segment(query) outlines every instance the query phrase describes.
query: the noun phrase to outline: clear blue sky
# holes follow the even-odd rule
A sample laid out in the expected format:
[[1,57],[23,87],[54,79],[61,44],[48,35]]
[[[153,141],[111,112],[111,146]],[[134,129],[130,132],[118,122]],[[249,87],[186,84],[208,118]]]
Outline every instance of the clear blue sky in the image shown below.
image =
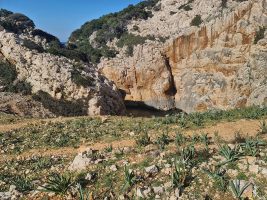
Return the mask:
[[13,12],[18,12],[24,14],[33,20],[36,25],[36,27],[54,35],[60,38],[61,42],[65,42],[72,32],[78,28],[87,21],[97,18],[105,14],[118,11],[126,7],[130,4],[136,4],[142,0],[0,0],[0,8],[4,8]]

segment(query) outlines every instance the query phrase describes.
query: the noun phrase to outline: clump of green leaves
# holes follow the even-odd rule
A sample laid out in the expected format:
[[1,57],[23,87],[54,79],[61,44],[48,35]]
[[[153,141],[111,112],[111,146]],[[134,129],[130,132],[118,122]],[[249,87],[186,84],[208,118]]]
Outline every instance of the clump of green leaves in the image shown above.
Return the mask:
[[191,145],[187,147],[182,149],[180,156],[181,161],[182,161],[188,165],[189,166],[193,166],[194,162],[194,159],[196,155],[196,150],[194,146],[192,145]]
[[219,167],[220,168],[215,168],[212,170],[204,169],[204,171],[209,177],[210,178],[213,180],[215,187],[222,191],[226,191],[228,183],[227,179],[225,173],[226,175],[226,170],[223,169]]
[[133,171],[128,168],[125,165],[124,170],[124,183],[123,190],[126,190],[130,188],[136,183],[136,179]]
[[157,138],[156,143],[162,151],[164,149],[166,148],[164,147],[170,143],[170,139],[168,135],[164,133],[162,135]]
[[24,175],[25,176],[19,176],[15,177],[12,181],[12,185],[13,183],[16,187],[16,188],[19,192],[26,193],[32,190],[33,190],[34,187],[31,180],[29,179]]
[[172,184],[174,188],[178,188],[181,189],[185,187],[187,183],[189,178],[190,178],[190,170],[187,168],[186,163],[178,159],[175,159],[174,163],[174,170],[172,174]]
[[150,144],[151,142],[151,140],[149,136],[147,131],[144,131],[139,138],[136,139],[136,142],[138,146],[146,146]]
[[199,27],[203,22],[203,20],[202,20],[200,15],[196,15],[192,20],[190,24],[191,26],[195,26]]
[[234,197],[239,200],[241,200],[246,199],[242,197],[243,194],[247,188],[252,184],[248,183],[245,183],[242,187],[241,185],[241,181],[239,180],[234,180],[236,181],[231,181],[229,182],[230,188],[232,192]]
[[62,175],[57,173],[55,174],[54,174],[49,177],[47,182],[45,186],[41,186],[44,188],[42,191],[47,192],[52,192],[56,194],[63,195],[65,195],[73,184],[72,179],[71,177],[67,175]]
[[265,142],[258,140],[260,139],[246,138],[245,142],[240,144],[241,147],[244,155],[251,156],[258,156],[260,152],[260,148],[261,146],[265,146]]
[[82,188],[81,184],[78,184],[78,188],[79,200],[91,200],[89,191]]
[[226,162],[232,162],[238,160],[242,154],[241,154],[240,150],[240,146],[239,145],[235,145],[234,149],[229,146],[225,144],[222,145],[219,145],[219,155],[223,156],[226,160]]
[[257,44],[259,40],[263,39],[264,37],[265,32],[266,28],[267,27],[259,27],[259,29],[260,30],[256,31],[254,42],[254,44]]
[[187,138],[181,133],[176,133],[175,142],[176,146],[179,147],[180,147],[180,145],[184,144],[186,142]]

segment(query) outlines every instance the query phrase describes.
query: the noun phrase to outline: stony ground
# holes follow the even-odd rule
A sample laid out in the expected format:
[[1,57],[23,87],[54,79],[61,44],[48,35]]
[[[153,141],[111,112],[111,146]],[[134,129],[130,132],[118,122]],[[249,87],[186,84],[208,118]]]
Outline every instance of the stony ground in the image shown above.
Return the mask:
[[241,199],[245,198],[254,199],[267,199],[267,153],[266,149],[267,135],[267,126],[264,122],[267,117],[267,108],[252,107],[247,109],[227,111],[228,112],[217,111],[187,115],[172,115],[164,117],[108,117],[94,118],[86,117],[42,119],[28,119],[0,113],[0,199],[142,199]]

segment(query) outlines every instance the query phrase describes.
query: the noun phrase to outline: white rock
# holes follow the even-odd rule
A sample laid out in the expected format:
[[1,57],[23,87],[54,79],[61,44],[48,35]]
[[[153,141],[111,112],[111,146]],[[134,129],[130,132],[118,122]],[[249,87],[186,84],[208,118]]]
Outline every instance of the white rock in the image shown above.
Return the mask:
[[116,171],[118,170],[116,165],[111,165],[110,168],[110,170],[115,172]]
[[153,166],[150,166],[146,168],[145,169],[146,172],[150,174],[154,174],[159,172],[157,171],[159,171],[157,166],[155,165],[151,165]]
[[164,188],[160,186],[156,187],[153,187],[153,190],[155,194],[163,194],[164,190]]

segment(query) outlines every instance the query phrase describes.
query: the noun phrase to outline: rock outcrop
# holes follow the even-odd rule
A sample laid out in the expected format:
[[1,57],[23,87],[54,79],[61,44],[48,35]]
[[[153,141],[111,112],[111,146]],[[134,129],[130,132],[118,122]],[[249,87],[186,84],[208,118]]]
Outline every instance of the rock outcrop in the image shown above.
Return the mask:
[[30,96],[25,96],[20,94],[10,93],[0,92],[0,112],[6,113],[9,114],[14,114],[21,117],[30,116],[38,118],[56,117],[54,116],[56,115],[44,107],[41,102],[39,102],[35,100]]
[[[201,111],[209,109],[227,109],[254,105],[265,105],[267,101],[267,86],[266,82],[267,76],[267,44],[267,34],[265,30],[267,26],[267,5],[266,0],[251,0],[245,1],[229,0],[225,2],[220,0],[213,1],[193,0],[195,1],[162,0],[156,5],[162,9],[153,10],[153,16],[145,20],[131,20],[127,26],[129,33],[143,37],[152,36],[156,38],[155,40],[148,40],[143,44],[139,44],[134,47],[132,55],[126,55],[127,48],[118,48],[115,40],[108,44],[120,52],[113,58],[102,58],[98,66],[105,76],[116,83],[119,88],[125,92],[125,100],[135,103],[141,103],[161,110],[180,109],[188,112]],[[159,41],[160,37],[164,37],[166,41]]]
[[[31,92],[36,100],[41,101],[44,107],[56,115],[98,115],[119,114],[123,114],[125,110],[124,102],[119,91],[116,87],[114,83],[110,81],[98,72],[97,68],[84,63],[75,61],[62,56],[57,56],[46,52],[43,48],[45,48],[46,40],[37,36],[33,36],[32,33],[35,29],[31,26],[17,33],[15,32],[8,31],[2,27],[0,34],[0,52],[1,58],[7,61],[15,66],[17,76],[16,81],[21,81],[25,82],[31,86]],[[37,40],[43,47],[39,48],[38,44]],[[3,17],[1,19],[3,22]]]

